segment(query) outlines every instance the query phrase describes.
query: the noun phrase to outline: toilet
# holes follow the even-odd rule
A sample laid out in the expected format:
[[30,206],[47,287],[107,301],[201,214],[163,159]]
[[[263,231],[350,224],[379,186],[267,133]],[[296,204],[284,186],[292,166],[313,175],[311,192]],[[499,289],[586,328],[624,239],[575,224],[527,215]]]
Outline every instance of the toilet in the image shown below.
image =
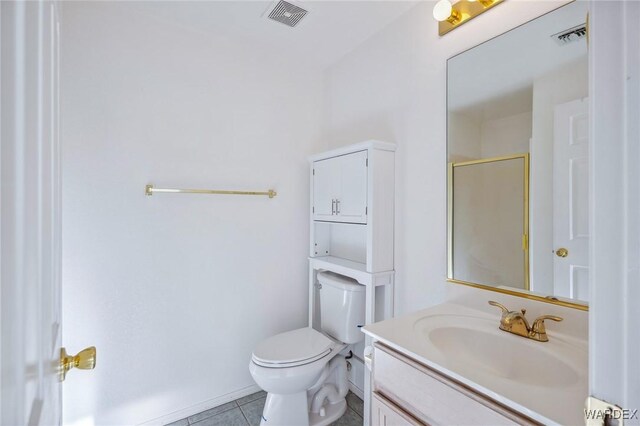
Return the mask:
[[253,352],[250,364],[250,372],[255,381],[267,394],[261,425],[292,426],[317,426],[328,425],[342,416],[346,410],[346,395],[348,391],[347,364],[348,345],[361,341],[364,337],[359,328],[364,323],[365,287],[354,280],[331,272],[318,272],[319,292],[320,296],[321,332],[309,327],[302,328],[275,335],[259,343]]

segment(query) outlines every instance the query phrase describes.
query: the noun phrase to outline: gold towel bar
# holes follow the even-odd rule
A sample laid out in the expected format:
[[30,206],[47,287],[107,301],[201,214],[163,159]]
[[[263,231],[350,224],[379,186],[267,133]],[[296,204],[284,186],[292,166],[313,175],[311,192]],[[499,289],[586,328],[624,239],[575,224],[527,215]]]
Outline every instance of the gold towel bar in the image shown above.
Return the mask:
[[267,196],[270,198],[274,198],[278,193],[274,190],[270,189],[267,191],[262,192],[256,191],[243,191],[221,190],[186,189],[157,188],[156,188],[151,184],[145,186],[145,194],[150,197],[154,193],[183,193],[206,194],[238,195],[261,195]]

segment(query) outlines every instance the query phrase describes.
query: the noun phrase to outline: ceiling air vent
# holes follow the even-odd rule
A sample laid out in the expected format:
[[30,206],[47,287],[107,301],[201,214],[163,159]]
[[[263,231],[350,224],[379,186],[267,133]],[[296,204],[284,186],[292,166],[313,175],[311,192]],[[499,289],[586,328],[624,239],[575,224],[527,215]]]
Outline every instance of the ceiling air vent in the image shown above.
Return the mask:
[[285,1],[281,0],[276,5],[268,16],[271,19],[289,26],[294,28],[307,13],[307,11],[299,7]]
[[560,45],[565,45],[570,43],[576,41],[580,40],[586,37],[587,33],[586,24],[582,24],[556,34],[550,36]]

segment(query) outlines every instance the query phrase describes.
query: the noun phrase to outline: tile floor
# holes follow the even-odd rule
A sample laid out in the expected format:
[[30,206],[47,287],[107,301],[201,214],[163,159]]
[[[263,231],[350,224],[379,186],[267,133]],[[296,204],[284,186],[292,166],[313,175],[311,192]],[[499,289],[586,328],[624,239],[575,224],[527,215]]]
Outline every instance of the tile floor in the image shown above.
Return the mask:
[[[266,397],[266,393],[261,391],[211,409],[202,412],[172,423],[166,426],[259,426],[262,412]],[[344,415],[332,424],[335,426],[362,426],[363,401],[350,391],[346,397],[348,407]]]

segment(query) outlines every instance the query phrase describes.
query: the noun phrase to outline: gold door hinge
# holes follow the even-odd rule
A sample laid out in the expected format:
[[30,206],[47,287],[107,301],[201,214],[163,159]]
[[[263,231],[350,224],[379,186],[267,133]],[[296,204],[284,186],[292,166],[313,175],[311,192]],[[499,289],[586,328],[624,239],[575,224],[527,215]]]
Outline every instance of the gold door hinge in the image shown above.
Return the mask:
[[587,11],[586,18],[586,25],[585,23],[586,34],[587,48],[589,48],[590,40],[590,17],[588,12]]
[[522,234],[522,250],[524,251],[528,250],[528,234]]

